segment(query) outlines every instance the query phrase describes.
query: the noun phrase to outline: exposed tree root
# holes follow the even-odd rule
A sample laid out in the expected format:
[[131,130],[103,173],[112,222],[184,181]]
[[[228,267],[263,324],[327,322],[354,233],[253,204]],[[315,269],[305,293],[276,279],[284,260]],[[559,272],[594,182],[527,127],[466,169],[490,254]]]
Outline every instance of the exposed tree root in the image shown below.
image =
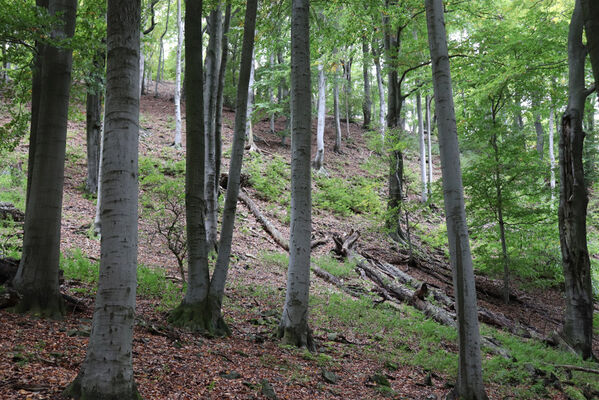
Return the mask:
[[206,300],[196,304],[191,304],[183,302],[171,312],[168,318],[168,322],[175,326],[205,335],[211,337],[223,337],[231,335],[231,331],[220,314],[220,312],[215,312],[209,301]]

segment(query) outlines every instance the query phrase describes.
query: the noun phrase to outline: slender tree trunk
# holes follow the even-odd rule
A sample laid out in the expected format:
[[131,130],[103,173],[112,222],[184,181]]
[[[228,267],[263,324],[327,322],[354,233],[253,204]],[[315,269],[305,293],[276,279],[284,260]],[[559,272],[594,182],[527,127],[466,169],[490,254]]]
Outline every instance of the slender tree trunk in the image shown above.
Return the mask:
[[104,157],[104,129],[101,129],[100,132],[99,160],[98,167],[98,181],[97,190],[96,209],[94,221],[94,234],[101,238],[102,226],[101,210],[102,192],[102,184]]
[[222,33],[222,14],[220,4],[210,13],[209,20],[208,29],[210,37],[206,53],[205,64],[204,104],[205,144],[206,148],[205,163],[206,228],[208,249],[216,249],[218,241],[218,187],[216,181],[216,132],[215,127],[217,100],[221,55],[220,56]]
[[334,109],[335,131],[335,139],[334,152],[339,154],[343,151],[341,149],[342,143],[341,145],[342,139],[342,134],[340,122],[340,110],[339,95],[338,72],[338,68],[336,65],[335,69],[334,92]]
[[568,107],[562,118],[559,147],[560,179],[561,183],[559,213],[559,228],[563,267],[565,280],[566,306],[563,334],[564,338],[575,351],[585,359],[592,358],[593,314],[593,301],[591,281],[590,261],[587,247],[586,220],[588,197],[584,177],[584,172],[582,159],[584,136],[582,125],[586,95],[584,84],[584,69],[586,50],[582,42],[583,26],[583,14],[578,0],[571,19],[568,42],[569,80],[569,96]]
[[240,179],[245,140],[245,121],[247,117],[247,100],[253,52],[257,7],[257,0],[249,0],[246,7],[241,62],[237,92],[234,134],[226,197],[223,212],[223,219],[217,259],[214,273],[211,280],[209,296],[210,311],[212,319],[212,325],[215,329],[215,334],[227,336],[230,332],[222,317],[222,304],[229,265],[237,202],[240,186]]
[[428,198],[427,170],[426,167],[426,145],[424,127],[424,120],[422,111],[421,96],[420,92],[417,92],[417,106],[418,128],[420,143],[420,159],[421,175],[422,189],[421,198],[422,202],[426,202]]
[[308,311],[310,278],[311,198],[311,172],[310,168],[311,138],[311,104],[309,24],[309,0],[292,0],[291,37],[291,81],[292,133],[291,190],[290,258],[288,271],[286,297],[279,328],[279,335],[284,343],[314,349],[314,345],[310,328],[308,326]]
[[456,123],[454,106],[442,0],[425,0],[429,43],[431,57],[440,150],[442,169],[446,219],[456,305],[455,307],[458,321],[458,335],[459,357],[458,376],[455,394],[464,400],[487,399],[483,384],[480,348],[480,336],[478,324],[475,282],[466,220]]
[[138,169],[139,93],[140,0],[109,0],[107,10],[107,78],[106,101],[104,173],[102,179],[102,218],[104,222],[101,244],[100,272],[91,333],[86,356],[76,379],[66,391],[77,399],[140,399],[134,380],[132,360],[132,345],[135,309],[137,258],[138,182]]
[[550,110],[549,123],[549,147],[550,169],[550,178],[551,200],[553,201],[555,197],[555,189],[556,185],[555,172],[555,167],[556,161],[555,163],[554,146],[554,110],[552,105]]
[[321,62],[318,66],[318,110],[317,133],[317,153],[312,166],[320,173],[324,173],[324,136],[326,112],[326,81],[323,64]]
[[351,66],[352,62],[351,57],[348,61],[344,61],[343,63],[345,83],[344,87],[345,99],[346,126],[347,134],[346,138],[350,139],[350,130],[349,126],[352,113],[351,112],[351,101],[350,103],[351,95]]
[[228,59],[229,33],[231,14],[231,2],[229,1],[226,6],[225,15],[222,32],[221,49],[221,57],[217,95],[217,101],[215,121],[215,192],[218,193],[221,170],[222,150],[222,117],[226,71]]
[[[270,130],[271,134],[275,134],[275,113],[271,112],[269,121],[270,123]],[[269,87],[269,98],[271,105],[272,106],[275,102],[274,91],[272,87]],[[273,69],[275,65],[274,53],[270,53],[269,64],[272,70]]]
[[181,58],[183,38],[183,29],[181,17],[181,0],[177,0],[177,43],[176,66],[176,76],[174,100],[175,104],[175,118],[176,122],[174,144],[175,148],[181,148],[181,142],[182,121],[181,116]]
[[206,239],[204,181],[205,158],[204,111],[202,52],[202,0],[186,2],[185,21],[185,70],[187,87],[186,92],[186,187],[185,192],[187,241],[188,251],[188,282],[185,296],[180,305],[169,315],[169,321],[176,325],[199,331],[209,330],[210,316],[206,314],[205,304],[209,288],[208,248]]
[[168,30],[168,25],[170,14],[170,10],[171,0],[168,0],[167,7],[167,12],[166,17],[165,28],[160,38],[160,42],[158,58],[158,63],[156,73],[155,88],[155,92],[154,97],[158,97],[159,93],[158,92],[158,85],[160,81],[161,77],[161,72],[163,71],[164,55],[164,38]]
[[[71,79],[72,50],[47,45],[43,53],[39,107],[36,118],[36,140],[33,169],[25,220],[22,258],[13,283],[22,296],[15,309],[19,312],[28,312],[42,316],[55,318],[64,315],[64,307],[59,288],[59,266],[62,201],[69,99]],[[69,38],[74,35],[77,2],[73,0],[53,0],[48,3],[48,10],[51,15],[59,15],[64,24],[58,25],[51,34],[53,39]]]
[[102,109],[102,96],[100,88],[88,88],[86,103],[86,133],[87,155],[87,168],[86,191],[89,193],[97,193],[98,185],[98,180],[100,152],[100,144],[102,125],[101,113]]
[[[380,109],[379,110],[379,121],[381,138],[384,144],[385,136],[385,127],[386,113],[385,94],[380,63],[380,59],[377,52],[374,56],[374,60],[376,71],[376,76],[379,94]],[[375,50],[373,45],[373,47],[373,53]]]
[[[536,145],[536,149],[540,160],[543,161],[544,151],[544,132],[539,111],[537,109],[535,113],[535,118],[534,125],[537,137]],[[538,99],[533,99],[533,108],[538,109],[539,105]]]
[[369,52],[368,43],[364,37],[362,41],[363,59],[363,70],[364,92],[364,97],[362,106],[363,112],[363,126],[366,130],[370,128],[371,120],[371,111],[372,105],[370,83],[370,77]]
[[426,103],[426,117],[427,129],[426,127],[427,134],[428,156],[428,166],[429,180],[429,184],[428,189],[430,195],[431,192],[431,188],[433,180],[433,173],[432,150],[432,142],[431,138],[432,134],[433,126],[431,123],[431,104],[432,98],[427,95],[425,99]]
[[253,129],[252,118],[254,98],[254,89],[253,89],[255,77],[255,65],[254,55],[252,55],[252,61],[251,65],[250,78],[248,90],[247,109],[247,115],[245,132],[246,138],[246,148],[251,152],[257,151],[254,141],[253,134]]

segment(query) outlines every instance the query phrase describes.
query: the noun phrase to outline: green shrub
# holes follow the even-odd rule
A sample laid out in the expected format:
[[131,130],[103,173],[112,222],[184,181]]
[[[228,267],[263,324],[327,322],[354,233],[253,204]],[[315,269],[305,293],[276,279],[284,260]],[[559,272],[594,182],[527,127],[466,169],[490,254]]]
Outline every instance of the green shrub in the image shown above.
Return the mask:
[[382,213],[381,199],[378,193],[380,186],[378,182],[367,179],[363,177],[357,176],[346,180],[334,177],[317,177],[316,182],[318,190],[313,193],[313,206],[316,208],[327,209],[343,216],[348,216],[354,213],[362,214],[379,215]]
[[317,258],[313,260],[314,264],[333,275],[340,278],[347,278],[354,275],[355,262],[351,261],[341,262],[329,255],[325,255]]
[[290,193],[289,189],[290,175],[290,168],[284,159],[280,156],[276,156],[269,162],[265,162],[263,158],[260,154],[253,154],[246,164],[245,169],[249,175],[249,181],[252,186],[263,199],[285,205],[290,204]]
[[75,249],[61,256],[60,265],[64,273],[64,277],[67,279],[78,280],[88,283],[94,283],[98,281],[99,275],[99,263],[91,260],[79,249]]

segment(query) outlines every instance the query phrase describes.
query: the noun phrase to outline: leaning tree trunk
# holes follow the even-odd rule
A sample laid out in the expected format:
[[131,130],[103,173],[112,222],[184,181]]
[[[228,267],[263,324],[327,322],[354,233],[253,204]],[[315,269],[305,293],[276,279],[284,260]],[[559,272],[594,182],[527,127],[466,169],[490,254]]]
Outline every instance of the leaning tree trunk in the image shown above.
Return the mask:
[[255,76],[254,55],[252,55],[252,61],[251,65],[250,78],[248,90],[247,107],[247,115],[245,132],[246,140],[246,148],[251,152],[257,151],[257,147],[255,146],[253,134],[253,129],[252,118],[254,98],[254,88]]
[[300,347],[314,348],[311,331],[308,325],[308,316],[310,273],[311,233],[311,172],[310,168],[311,138],[311,104],[309,24],[309,0],[292,0],[291,37],[291,97],[292,119],[291,202],[290,254],[285,303],[279,327],[279,335],[284,343]]
[[222,316],[222,304],[229,265],[237,202],[238,198],[245,140],[245,130],[247,114],[247,100],[253,50],[257,8],[257,0],[249,0],[246,7],[241,62],[237,92],[234,134],[226,195],[223,213],[223,219],[215,269],[211,280],[208,305],[211,318],[211,325],[214,329],[213,334],[218,336],[231,334]]
[[140,0],[109,0],[107,10],[107,77],[106,100],[104,172],[102,178],[102,209],[103,229],[99,280],[91,332],[86,357],[75,380],[66,391],[77,399],[139,399],[133,373],[132,356],[133,331],[135,315],[136,277],[137,268],[138,170],[139,97]]
[[221,56],[220,55],[222,34],[221,8],[219,4],[210,14],[208,28],[210,35],[208,46],[206,51],[205,66],[205,75],[206,81],[204,87],[204,125],[206,153],[205,157],[205,182],[206,210],[206,229],[208,248],[212,250],[216,248],[218,237],[218,187],[216,183],[216,150],[215,121]]
[[455,297],[455,306],[458,322],[458,337],[459,355],[458,376],[455,392],[458,397],[468,400],[487,399],[483,384],[480,347],[480,335],[478,326],[476,292],[465,210],[455,115],[442,0],[425,0],[429,43],[432,65],[433,81],[438,121],[438,133],[442,170],[446,220]]
[[428,191],[426,161],[426,145],[424,127],[424,121],[423,117],[421,100],[421,96],[420,92],[417,92],[417,106],[418,128],[420,143],[420,157],[421,177],[422,189],[421,198],[422,202],[426,202],[428,198]]
[[318,66],[318,109],[317,132],[317,152],[313,164],[314,169],[320,173],[324,173],[324,135],[326,111],[326,81],[323,64],[321,62]]
[[181,17],[181,0],[177,0],[177,42],[176,65],[176,76],[174,100],[175,104],[175,118],[176,122],[174,144],[176,148],[181,148],[181,132],[182,128],[181,111],[181,59],[183,36],[183,29]]
[[371,120],[371,111],[372,105],[370,83],[369,57],[369,52],[368,43],[364,37],[362,42],[363,58],[362,62],[363,66],[364,95],[362,106],[363,114],[363,126],[366,130],[370,128]]
[[186,109],[186,185],[185,192],[188,257],[188,282],[185,296],[180,305],[169,315],[169,321],[176,325],[199,331],[205,331],[209,326],[211,317],[205,313],[205,305],[209,288],[209,278],[208,249],[206,240],[204,183],[205,152],[202,51],[202,30],[200,21],[202,20],[202,0],[192,2],[187,2],[185,14],[185,39]]
[[587,248],[586,221],[588,198],[584,177],[583,152],[584,133],[582,127],[585,102],[587,95],[584,85],[584,69],[586,50],[582,42],[583,26],[583,16],[579,1],[577,1],[571,20],[568,39],[569,83],[569,97],[568,106],[562,118],[559,146],[560,182],[559,231],[565,282],[566,306],[563,334],[565,340],[583,359],[592,358],[593,314],[593,302],[589,254]]
[[[64,307],[59,288],[59,265],[62,201],[69,99],[71,79],[72,49],[60,48],[46,45],[43,55],[35,151],[35,158],[25,219],[22,258],[13,283],[22,296],[16,308],[17,312],[29,312],[37,315],[51,317],[61,317],[64,313]],[[77,2],[73,0],[51,0],[48,5],[48,10],[51,15],[59,15],[64,23],[56,27],[51,34],[53,39],[71,38],[74,34]]]
[[580,0],[581,6],[583,11],[586,34],[587,42],[587,47],[591,61],[594,78],[596,85],[599,83],[599,3],[595,0]]

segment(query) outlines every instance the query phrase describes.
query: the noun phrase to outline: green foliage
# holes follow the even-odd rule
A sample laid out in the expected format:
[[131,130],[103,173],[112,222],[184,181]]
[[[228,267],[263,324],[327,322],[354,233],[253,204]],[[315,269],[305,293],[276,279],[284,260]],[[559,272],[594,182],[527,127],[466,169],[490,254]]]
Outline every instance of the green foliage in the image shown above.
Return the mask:
[[373,216],[381,215],[383,211],[379,194],[381,190],[380,183],[360,176],[355,176],[347,180],[340,178],[333,177],[317,176],[315,179],[318,190],[313,193],[313,206],[316,208],[327,209],[343,216],[348,216],[353,213],[362,214],[367,214]]
[[87,283],[97,283],[99,276],[99,263],[91,260],[79,249],[75,249],[63,255],[61,255],[60,266],[64,273],[64,278],[72,280],[78,280]]
[[245,164],[244,168],[249,175],[249,181],[252,186],[263,199],[284,205],[288,205],[290,201],[289,185],[290,179],[290,168],[284,159],[280,156],[276,156],[270,161],[266,162],[260,154],[253,154]]
[[356,265],[355,261],[349,261],[341,262],[329,255],[323,255],[313,260],[314,264],[333,275],[340,278],[348,278],[354,275],[354,270]]
[[289,257],[287,253],[282,253],[270,251],[265,251],[260,253],[260,259],[264,264],[276,266],[284,270],[287,270],[289,263]]

